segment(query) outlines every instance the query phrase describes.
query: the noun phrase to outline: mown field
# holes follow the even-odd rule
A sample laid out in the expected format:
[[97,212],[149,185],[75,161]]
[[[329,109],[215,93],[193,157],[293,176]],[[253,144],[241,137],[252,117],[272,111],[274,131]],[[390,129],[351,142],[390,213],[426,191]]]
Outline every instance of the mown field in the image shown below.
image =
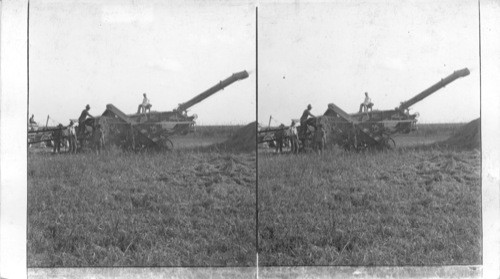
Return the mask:
[[195,126],[195,131],[186,135],[175,135],[171,137],[171,139],[174,145],[174,149],[181,149],[192,148],[205,147],[223,142],[237,133],[238,129],[242,128],[244,126],[236,125],[230,126]]
[[[255,266],[255,198],[255,155],[251,153],[231,153],[209,147],[234,135],[240,126],[229,127],[201,127],[193,134],[173,139],[176,149],[166,153],[126,153],[108,149],[99,155],[91,153],[51,155],[48,151],[29,150],[28,167],[28,267],[124,266]],[[395,137],[399,148],[394,151],[373,153],[347,153],[332,147],[320,157],[312,153],[295,156],[287,154],[278,155],[268,152],[259,152],[259,265],[448,265],[481,263],[481,225],[480,152],[476,150],[454,150],[422,145],[445,139],[457,131],[461,124],[421,125],[416,133]]]
[[[179,148],[172,152],[160,153],[126,153],[115,150],[105,151],[98,155],[89,152],[75,155],[63,154],[55,155],[45,152],[28,152],[28,267],[127,266],[255,266],[255,205],[255,153],[229,153],[193,148]],[[198,136],[198,144],[203,145],[202,136]],[[192,147],[197,144],[187,144]]]
[[348,153],[332,147],[321,156],[312,153],[296,155],[285,154],[279,155],[267,152],[259,152],[259,265],[459,265],[464,264],[473,265],[482,263],[480,157],[479,150],[450,150],[432,146],[413,146],[447,138],[460,126],[442,130],[444,126],[428,126],[414,134],[397,139],[398,145],[402,142],[407,144],[395,151],[371,153]]
[[397,134],[393,136],[393,137],[396,142],[397,147],[409,147],[417,145],[424,145],[445,140],[451,136],[455,133],[459,131],[459,129],[465,125],[464,123],[451,123],[447,124],[417,124],[417,130],[412,132],[408,134]]

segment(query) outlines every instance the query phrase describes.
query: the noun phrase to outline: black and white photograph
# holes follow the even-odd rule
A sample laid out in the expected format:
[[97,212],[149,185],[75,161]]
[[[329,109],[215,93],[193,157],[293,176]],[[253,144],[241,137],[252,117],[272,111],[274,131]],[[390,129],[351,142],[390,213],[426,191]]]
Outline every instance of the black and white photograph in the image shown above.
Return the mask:
[[23,278],[480,278],[500,278],[500,95],[500,2],[496,0],[171,0],[0,0],[0,279]]
[[259,266],[418,266],[441,265],[480,265],[482,260],[481,185],[481,141],[478,8],[475,1],[402,2],[385,1],[347,2],[346,1],[262,4],[259,8],[259,130],[258,134],[259,208]]
[[32,0],[29,4],[29,108],[27,185],[27,267],[172,266],[255,266],[255,199],[256,168],[255,159],[255,8],[252,2],[218,3],[186,1],[43,1]]

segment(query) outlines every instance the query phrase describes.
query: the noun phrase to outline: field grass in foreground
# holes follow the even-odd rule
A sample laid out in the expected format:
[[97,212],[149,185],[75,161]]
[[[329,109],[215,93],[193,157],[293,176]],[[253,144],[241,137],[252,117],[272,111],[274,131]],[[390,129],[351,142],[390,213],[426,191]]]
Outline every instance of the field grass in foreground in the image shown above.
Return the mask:
[[319,157],[314,154],[287,155],[259,154],[259,265],[438,265],[481,264],[481,214],[480,151],[452,151],[420,148],[376,153],[345,153],[339,150],[329,150]]
[[146,153],[142,154],[105,152],[99,156],[91,153],[74,155],[28,154],[28,267],[123,266],[254,266],[255,260],[255,154],[220,154],[215,152],[175,151],[168,153]]

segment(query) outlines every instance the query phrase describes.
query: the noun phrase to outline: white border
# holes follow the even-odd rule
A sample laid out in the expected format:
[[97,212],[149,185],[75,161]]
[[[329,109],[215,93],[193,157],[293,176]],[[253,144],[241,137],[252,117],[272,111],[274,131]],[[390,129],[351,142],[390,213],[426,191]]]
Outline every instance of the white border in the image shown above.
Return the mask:
[[26,137],[27,131],[27,1],[1,1],[0,44],[0,153],[0,199],[0,276],[6,278],[26,278],[26,229],[27,177],[26,173],[27,161]]
[[481,93],[482,135],[482,208],[483,230],[483,274],[484,278],[500,278],[500,228],[499,224],[500,218],[500,193],[499,189],[500,183],[500,93],[500,1],[480,1],[481,9],[481,85],[482,89]]
[[[5,0],[1,3],[0,41],[0,187],[0,276],[4,278],[27,278],[26,259],[26,236],[27,166],[26,157],[27,89],[27,1],[19,0]],[[481,97],[482,127],[482,152],[483,242],[483,278],[500,278],[500,272],[500,189],[500,154],[499,150],[500,138],[500,2],[493,0],[482,0],[481,5],[481,71],[482,93]],[[185,268],[186,274],[196,272],[196,268],[191,271]],[[116,269],[116,274],[123,274],[123,269]],[[114,269],[107,269],[111,274]]]

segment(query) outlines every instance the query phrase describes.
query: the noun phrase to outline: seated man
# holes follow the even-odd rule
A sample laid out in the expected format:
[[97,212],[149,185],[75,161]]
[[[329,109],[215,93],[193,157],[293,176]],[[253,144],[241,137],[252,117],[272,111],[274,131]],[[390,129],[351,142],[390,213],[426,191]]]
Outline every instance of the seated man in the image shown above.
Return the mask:
[[365,98],[364,102],[360,104],[360,106],[359,113],[363,112],[367,112],[368,110],[372,111],[372,109],[373,105],[374,105],[369,97],[367,92],[365,92]]
[[34,115],[33,114],[29,120],[28,127],[30,131],[34,131],[38,130],[38,125],[34,119]]
[[150,108],[153,106],[150,103],[149,99],[147,97],[145,92],[143,95],[143,101],[140,105],[139,103],[137,114],[142,113],[146,113],[146,111],[150,112]]

